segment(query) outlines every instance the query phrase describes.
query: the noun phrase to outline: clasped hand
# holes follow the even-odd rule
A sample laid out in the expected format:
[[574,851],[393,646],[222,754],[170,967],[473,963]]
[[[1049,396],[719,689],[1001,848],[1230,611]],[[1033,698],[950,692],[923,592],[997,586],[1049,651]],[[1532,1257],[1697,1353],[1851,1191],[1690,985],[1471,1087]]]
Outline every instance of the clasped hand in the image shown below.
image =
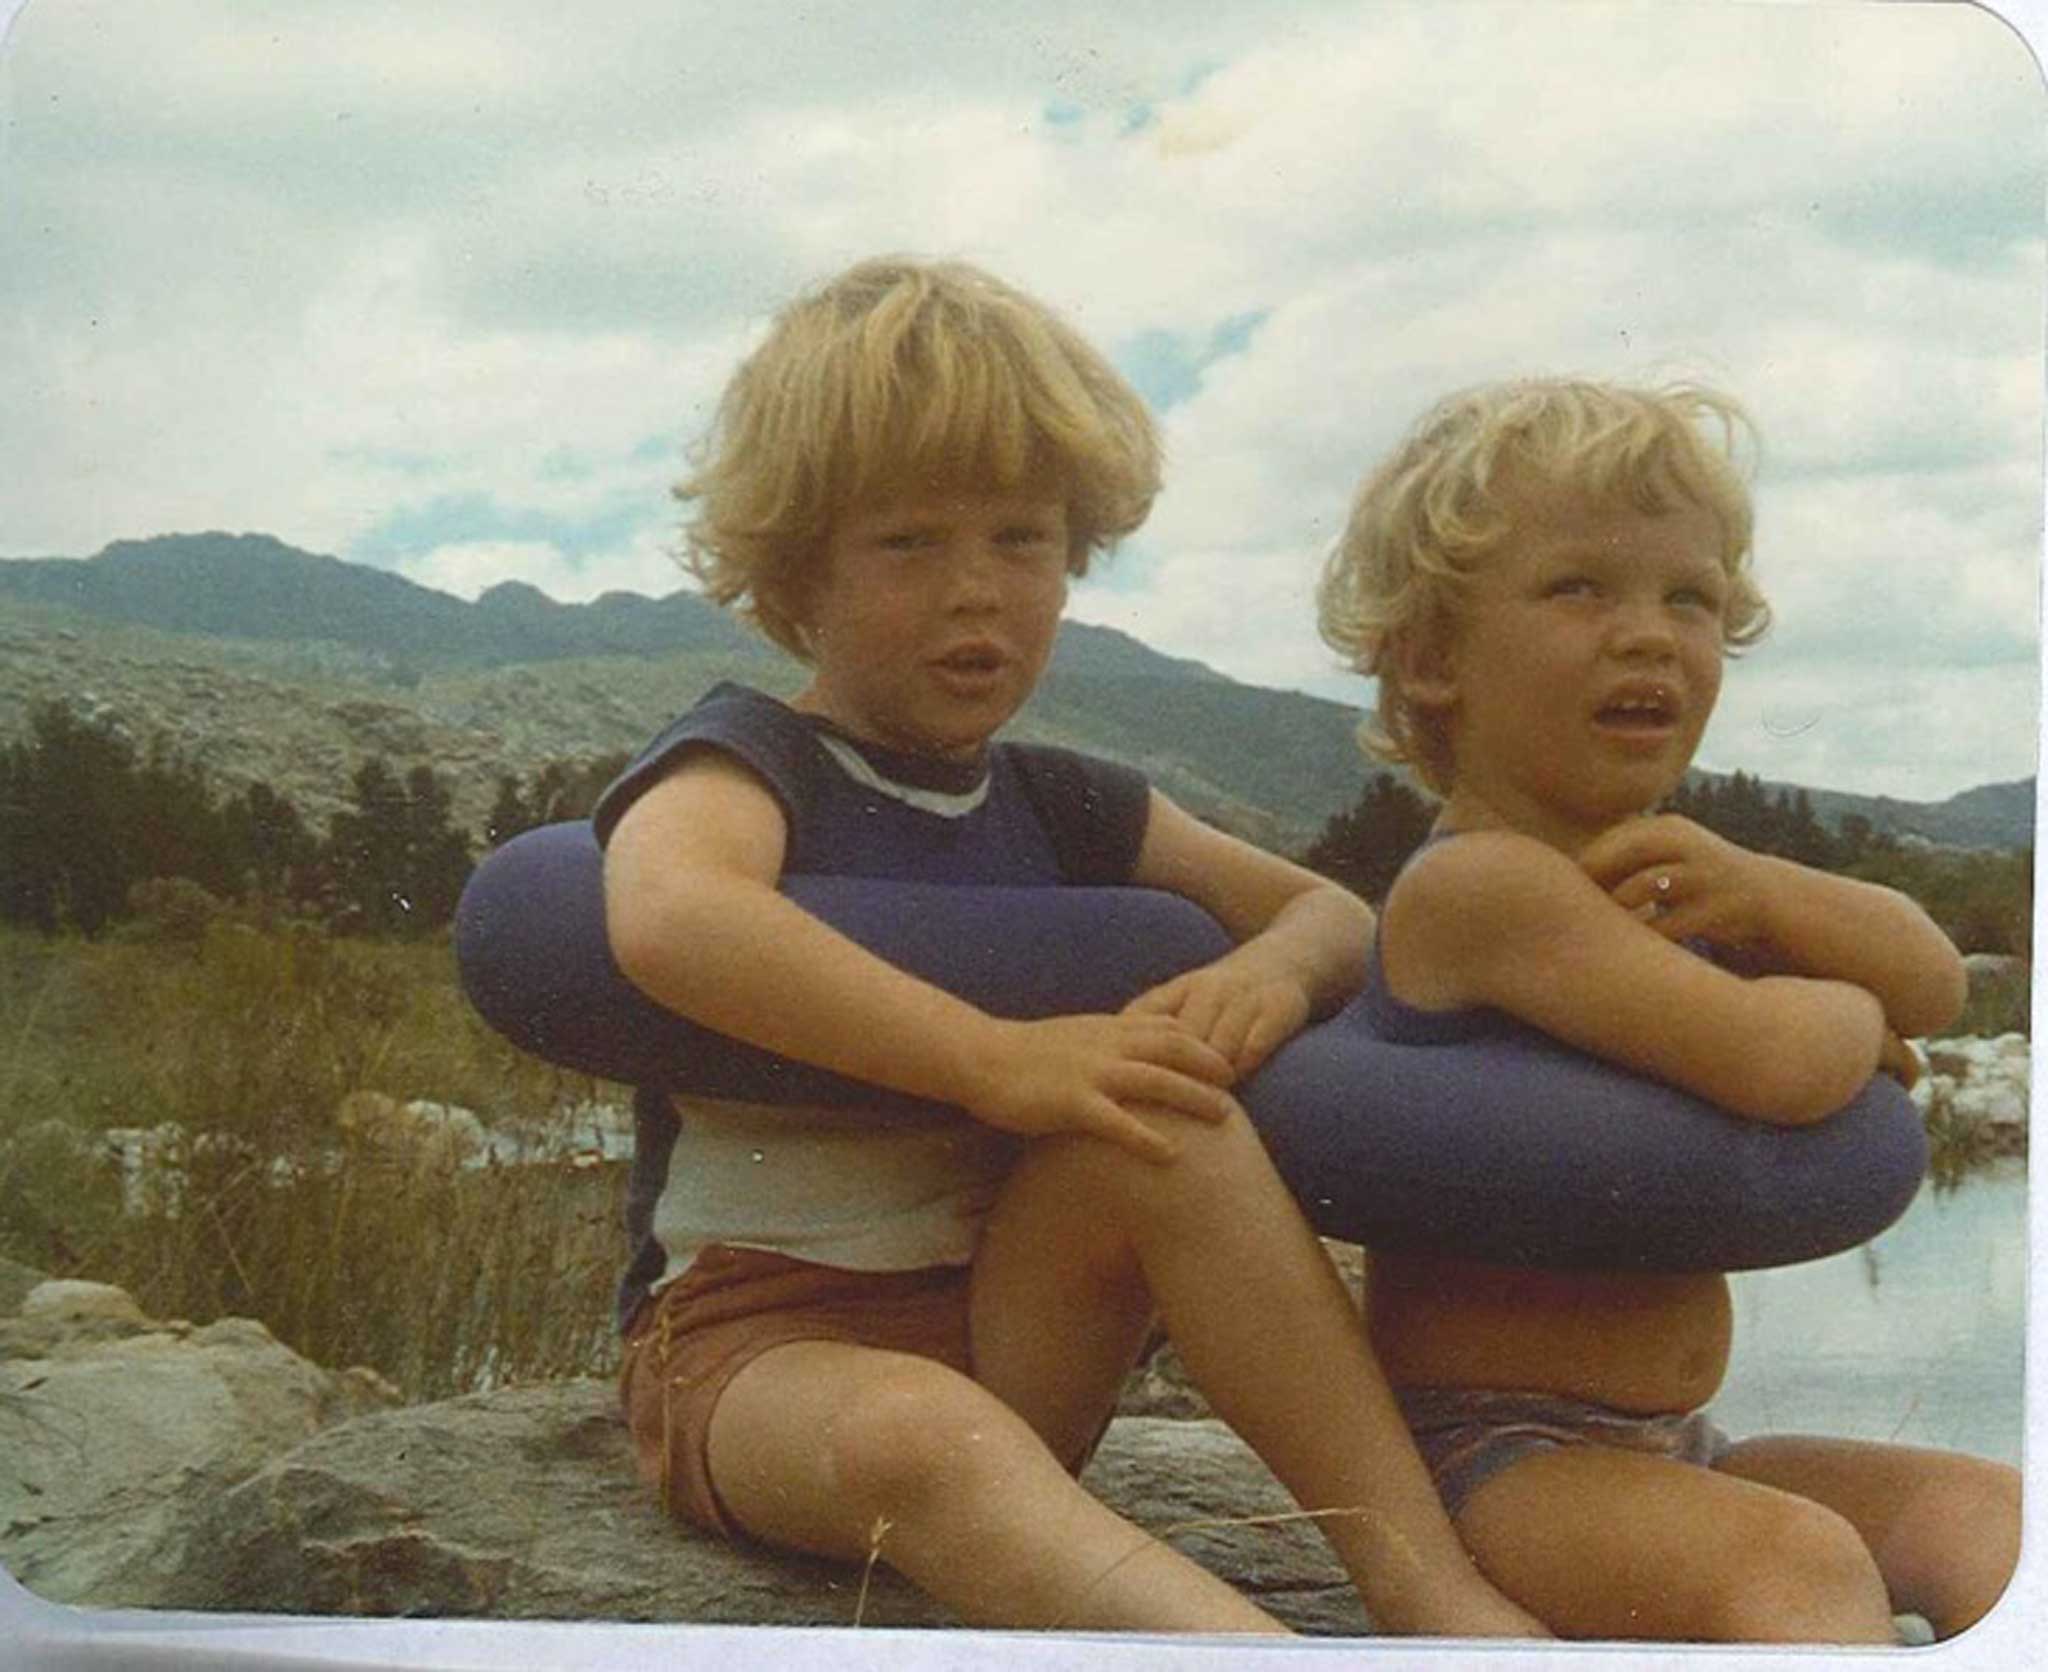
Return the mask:
[[991,1126],[1030,1137],[1071,1134],[1096,1136],[1153,1163],[1171,1161],[1177,1150],[1170,1136],[1135,1110],[1220,1123],[1237,1107],[1227,1088],[1233,1077],[1229,1059],[1170,1016],[1128,1013],[1121,1015],[1084,1015],[1025,1022],[993,1022],[995,1047],[984,1059],[984,1090],[969,1103],[975,1116]]
[[1000,1059],[974,1112],[993,1126],[1034,1137],[1063,1132],[1095,1135],[1156,1163],[1172,1159],[1176,1146],[1157,1121],[1138,1112],[1220,1122],[1238,1106],[1226,1088],[1250,1073],[1309,1020],[1311,1001],[1299,977],[1277,960],[1242,949],[1138,995],[1118,1016],[1094,1015],[998,1025]]
[[1169,1016],[1228,1060],[1234,1080],[1247,1076],[1307,1023],[1311,1014],[1311,998],[1297,972],[1249,943],[1222,958],[1151,989],[1130,1002],[1123,1014]]
[[1577,855],[1580,868],[1618,904],[1674,942],[1697,937],[1727,948],[1769,948],[1776,861],[1753,853],[1678,815],[1666,814],[1631,820],[1606,831]]
[[[1746,850],[1680,815],[1664,814],[1629,821],[1603,833],[1578,854],[1580,868],[1617,903],[1671,941],[1698,938],[1725,949],[1737,949],[1772,959],[1773,894],[1784,871],[1783,862]],[[1919,1057],[1894,1029],[1886,1027],[1878,1067],[1910,1089],[1921,1075]]]

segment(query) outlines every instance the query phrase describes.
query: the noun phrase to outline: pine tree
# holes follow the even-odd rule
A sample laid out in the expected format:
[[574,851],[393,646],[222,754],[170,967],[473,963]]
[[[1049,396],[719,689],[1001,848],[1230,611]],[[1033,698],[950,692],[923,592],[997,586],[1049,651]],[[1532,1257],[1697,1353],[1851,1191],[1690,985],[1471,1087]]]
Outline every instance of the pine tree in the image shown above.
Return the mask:
[[68,926],[92,935],[125,912],[128,889],[138,879],[138,843],[133,829],[135,757],[132,745],[107,725],[83,722],[61,703],[49,702],[31,711],[29,739],[10,750],[0,866],[9,917],[47,932]]
[[411,922],[415,928],[436,928],[450,922],[472,867],[469,839],[454,823],[452,796],[446,784],[428,765],[415,765],[406,778],[408,859],[411,888]]
[[273,896],[293,893],[300,873],[313,861],[318,846],[295,805],[264,782],[252,782],[222,810],[238,872],[263,894]]
[[1380,772],[1369,781],[1352,807],[1333,816],[1302,858],[1305,865],[1375,903],[1383,900],[1400,868],[1425,839],[1436,814],[1434,805],[1390,773]]
[[417,765],[402,782],[381,755],[363,759],[350,781],[351,806],[333,816],[323,854],[336,896],[333,909],[342,926],[374,934],[420,934],[449,922],[471,867],[468,838],[453,825],[451,792],[430,766]]
[[373,933],[389,933],[404,927],[411,909],[408,857],[409,807],[405,790],[382,755],[370,755],[360,762],[350,781],[351,807],[333,815],[323,854],[331,874],[340,919],[344,927],[358,927]]
[[496,798],[486,818],[483,835],[486,846],[495,847],[534,827],[538,822],[522,789],[521,781],[516,775],[502,774],[498,777]]
[[159,735],[135,770],[125,798],[131,803],[127,821],[133,843],[133,880],[181,877],[197,883],[217,897],[233,895],[242,883],[217,797],[202,771]]

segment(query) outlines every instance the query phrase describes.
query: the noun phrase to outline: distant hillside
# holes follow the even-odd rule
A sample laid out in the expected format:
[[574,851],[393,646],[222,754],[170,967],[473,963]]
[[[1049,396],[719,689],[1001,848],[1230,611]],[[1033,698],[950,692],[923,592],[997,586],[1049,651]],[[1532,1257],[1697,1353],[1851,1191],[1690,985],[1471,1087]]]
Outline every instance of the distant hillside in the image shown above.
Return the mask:
[[2036,794],[2036,782],[2032,778],[1972,788],[1937,804],[1911,803],[1887,797],[1865,797],[1818,789],[1809,792],[1816,814],[1833,824],[1850,814],[1867,818],[1875,828],[1913,835],[1950,846],[2006,848],[2032,845]]
[[[728,613],[685,590],[657,599],[616,591],[584,604],[561,604],[525,582],[500,582],[472,604],[381,569],[305,552],[266,535],[213,532],[114,542],[92,559],[0,560],[0,594],[66,608],[103,619],[179,633],[280,642],[316,640],[348,646],[383,660],[400,677],[436,670],[607,655],[661,655],[703,652],[769,659],[776,653]],[[1223,680],[1197,663],[1161,656],[1120,632],[1075,624],[1064,637],[1062,665],[1078,673]]]
[[562,605],[522,583],[501,583],[473,604],[376,568],[308,553],[261,534],[204,533],[115,542],[90,560],[47,559],[0,562],[0,593],[116,621],[180,633],[272,641],[320,640],[355,647],[385,660],[400,675],[453,666],[480,666],[591,655],[752,649],[758,642],[716,608],[685,592],[660,600],[614,593],[586,605]]
[[[521,583],[500,584],[472,604],[378,569],[304,552],[264,535],[211,533],[117,542],[92,559],[0,560],[0,736],[18,731],[31,703],[56,696],[117,723],[143,741],[161,732],[231,784],[263,777],[317,816],[335,806],[356,760],[368,752],[431,763],[454,778],[463,815],[478,823],[499,774],[632,748],[716,678],[741,678],[788,693],[801,671],[734,620],[688,591],[653,600],[627,592],[566,606]],[[1162,655],[1114,629],[1067,623],[1045,681],[1016,731],[1132,763],[1192,810],[1284,851],[1299,851],[1377,770],[1357,750],[1355,709],[1306,695],[1241,685],[1196,662]],[[2022,846],[2032,841],[2033,782],[1979,787],[1935,805],[1810,790],[1817,811],[1831,822],[1854,813],[1891,832],[1958,846]]]

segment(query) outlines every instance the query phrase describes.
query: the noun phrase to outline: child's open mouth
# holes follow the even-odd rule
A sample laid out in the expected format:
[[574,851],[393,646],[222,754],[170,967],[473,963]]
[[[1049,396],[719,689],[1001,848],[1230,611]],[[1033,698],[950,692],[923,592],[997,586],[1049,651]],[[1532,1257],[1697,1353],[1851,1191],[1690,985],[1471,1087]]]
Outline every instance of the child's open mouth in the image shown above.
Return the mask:
[[963,686],[980,686],[994,679],[1002,670],[1005,664],[1004,654],[994,645],[977,643],[958,647],[935,659],[931,664],[948,684]]
[[1648,734],[1664,732],[1676,724],[1679,709],[1674,695],[1661,686],[1631,689],[1617,694],[1595,711],[1595,721],[1603,727],[1627,732]]

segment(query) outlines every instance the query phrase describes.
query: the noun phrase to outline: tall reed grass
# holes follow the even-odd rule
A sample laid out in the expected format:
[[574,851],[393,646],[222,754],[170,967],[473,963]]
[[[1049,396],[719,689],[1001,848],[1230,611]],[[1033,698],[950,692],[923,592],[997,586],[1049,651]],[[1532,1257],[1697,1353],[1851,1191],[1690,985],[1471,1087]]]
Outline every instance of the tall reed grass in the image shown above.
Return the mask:
[[[293,1349],[326,1366],[372,1365],[414,1399],[436,1398],[506,1381],[603,1371],[611,1366],[610,1290],[624,1252],[618,1225],[622,1165],[423,1166],[340,1134],[332,1114],[344,1093],[363,1088],[469,1106],[490,1126],[539,1136],[566,1106],[622,1097],[616,1088],[539,1065],[498,1040],[462,1004],[447,944],[347,942],[303,924],[254,922],[219,913],[117,942],[0,936],[0,1253],[51,1274],[85,1276],[126,1287],[150,1314],[204,1322],[229,1313],[257,1317]],[[149,1213],[123,1212],[121,1178],[96,1146],[109,1127],[182,1127],[183,1173],[174,1197]]]

